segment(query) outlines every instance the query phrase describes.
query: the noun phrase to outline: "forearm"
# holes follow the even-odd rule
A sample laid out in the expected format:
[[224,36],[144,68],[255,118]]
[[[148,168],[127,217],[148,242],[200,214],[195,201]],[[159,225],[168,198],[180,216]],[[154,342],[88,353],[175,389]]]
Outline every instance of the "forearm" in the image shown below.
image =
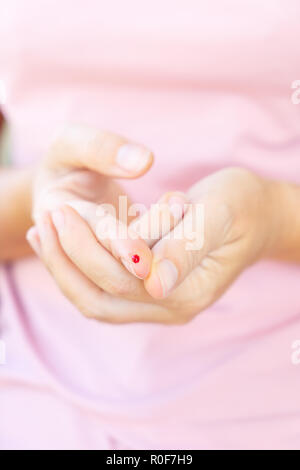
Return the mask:
[[32,224],[31,217],[31,209],[32,201],[31,193],[33,174],[32,170],[0,169],[0,262],[14,260],[32,252],[25,238],[26,233]]

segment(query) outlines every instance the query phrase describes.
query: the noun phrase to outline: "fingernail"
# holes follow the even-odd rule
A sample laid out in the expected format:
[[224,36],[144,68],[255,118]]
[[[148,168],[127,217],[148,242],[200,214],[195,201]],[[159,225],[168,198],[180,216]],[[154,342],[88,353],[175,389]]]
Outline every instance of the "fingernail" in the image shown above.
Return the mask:
[[183,217],[185,209],[185,205],[186,201],[183,197],[177,196],[172,196],[168,201],[169,208],[171,213],[176,220],[180,220]]
[[132,144],[125,144],[121,146],[118,152],[116,160],[119,166],[123,169],[129,172],[134,173],[138,173],[148,165],[151,157],[151,152],[145,148]]
[[164,297],[168,295],[168,294],[176,284],[178,277],[178,272],[176,267],[170,260],[164,259],[158,263],[156,267],[156,271],[160,280],[163,292]]
[[39,256],[41,248],[38,231],[36,227],[34,226],[27,231],[26,238],[28,242],[32,248],[35,253]]
[[65,222],[65,216],[62,210],[58,209],[57,209],[53,211],[52,210],[51,216],[53,223],[57,230],[58,231],[62,230],[63,227]]

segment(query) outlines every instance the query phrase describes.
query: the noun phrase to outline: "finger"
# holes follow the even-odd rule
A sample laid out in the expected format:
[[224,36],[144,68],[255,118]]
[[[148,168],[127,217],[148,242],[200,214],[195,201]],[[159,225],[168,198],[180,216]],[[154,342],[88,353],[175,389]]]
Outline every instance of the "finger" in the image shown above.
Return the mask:
[[[91,281],[70,261],[61,248],[56,232],[53,226],[49,213],[45,213],[39,220],[37,227],[41,242],[41,258],[53,276],[64,295],[88,318],[96,319],[104,322],[115,323],[150,322],[168,323],[172,321],[172,315],[167,309],[157,305],[143,303],[124,300],[110,295],[104,292],[100,289]],[[172,322],[176,322],[176,318]]]
[[[86,201],[80,201],[76,200],[68,203],[71,208],[85,220],[90,227],[94,235],[91,232],[86,225],[81,222],[79,218],[72,212],[62,209],[68,217],[67,219],[72,227],[65,226],[63,231],[57,226],[62,244],[67,252],[75,242],[73,234],[73,225],[78,222],[80,226],[82,239],[94,244],[94,252],[99,245],[94,237],[117,259],[121,261],[128,271],[140,279],[145,279],[148,275],[150,271],[152,259],[152,254],[149,248],[143,240],[137,237],[133,231],[128,230],[127,225],[116,219],[116,217],[107,209],[108,205],[99,205]],[[77,238],[79,234],[77,226],[76,232]],[[80,264],[87,264],[81,262]],[[115,208],[108,206],[112,209]]]
[[41,244],[37,228],[34,226],[27,231],[26,238],[28,242],[33,250],[37,255],[38,256],[40,256],[41,252]]
[[149,247],[151,247],[160,239],[172,230],[183,217],[186,209],[188,200],[185,194],[180,192],[167,192],[156,204],[152,204],[150,210],[135,220],[130,225],[130,229],[139,235],[146,242]]
[[131,142],[124,138],[108,131],[100,131],[96,129],[84,126],[74,125],[65,128],[55,140],[51,146],[47,156],[48,168],[56,171],[59,166],[61,169],[80,168],[87,168],[108,176],[124,178],[134,178],[140,176],[149,170],[153,162],[153,155],[151,151],[142,145]]
[[[51,211],[67,203],[75,198],[82,200],[92,201],[96,201],[100,204],[101,201],[109,201],[112,206],[118,208],[119,200],[125,200],[128,207],[130,199],[121,186],[114,180],[93,171],[86,169],[67,172],[65,175],[59,175],[46,171],[38,172],[37,180],[34,189],[35,193],[33,199],[33,211],[32,215],[34,222],[39,215],[45,211]],[[119,216],[117,210],[115,215]]]
[[[200,203],[191,205],[185,215],[183,220],[166,236],[153,247],[153,262],[151,272],[145,283],[146,290],[155,298],[161,299],[168,296],[202,261],[205,256],[220,245],[223,239],[224,229],[226,225],[225,213],[219,212],[217,207],[204,210],[204,205]],[[205,217],[208,210],[209,216]]]
[[101,301],[102,312],[105,312],[105,321],[118,324],[135,323],[156,323],[169,325],[170,324],[180,324],[184,323],[180,315],[176,315],[173,311],[169,310],[161,305],[150,303],[137,302],[125,299],[118,298],[106,293],[103,293]]
[[[84,276],[72,263],[67,257],[60,246],[59,241],[51,221],[50,214],[45,212],[38,220],[37,229],[39,234],[41,245],[40,257],[48,269],[51,273],[62,292],[81,312],[88,316],[93,309],[93,305],[100,304],[102,292],[99,288]],[[102,315],[99,310],[99,317]]]
[[61,246],[66,254],[75,265],[93,282],[104,290],[114,295],[124,296],[127,295],[136,298],[144,293],[145,295],[143,284],[137,279],[132,276],[104,247],[100,245],[84,220],[70,207],[65,206],[51,213],[52,221],[56,228]]

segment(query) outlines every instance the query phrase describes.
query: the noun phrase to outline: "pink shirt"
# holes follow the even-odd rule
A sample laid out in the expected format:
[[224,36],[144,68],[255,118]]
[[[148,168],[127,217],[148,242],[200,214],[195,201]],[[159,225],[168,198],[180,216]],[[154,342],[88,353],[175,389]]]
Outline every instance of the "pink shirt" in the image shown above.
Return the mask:
[[[21,166],[31,164],[41,158],[57,126],[66,121],[79,121],[118,132],[150,146],[156,154],[156,162],[150,173],[137,181],[126,183],[126,188],[136,201],[150,204],[168,189],[185,189],[208,173],[229,165],[245,166],[263,174],[300,183],[300,105],[291,104],[292,82],[300,77],[300,1],[217,0],[129,0],[125,1],[77,0],[9,0],[0,7],[0,76],[4,111],[12,125],[14,165]],[[300,366],[291,364],[292,343],[300,337],[299,266],[264,261],[248,269],[218,302],[185,326],[171,327],[148,325],[113,326],[85,320],[62,295],[40,262],[33,258],[0,267],[0,339],[6,343],[6,364],[0,367],[0,448],[152,448],[191,449],[300,448]]]

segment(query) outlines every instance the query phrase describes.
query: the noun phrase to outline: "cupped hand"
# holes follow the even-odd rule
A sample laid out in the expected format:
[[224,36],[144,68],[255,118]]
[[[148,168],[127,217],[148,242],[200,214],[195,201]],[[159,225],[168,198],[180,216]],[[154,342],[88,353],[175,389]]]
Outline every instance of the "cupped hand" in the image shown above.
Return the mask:
[[[228,168],[211,175],[200,181],[187,192],[188,203],[182,220],[170,231],[154,243],[152,239],[146,240],[152,248],[153,261],[150,274],[145,281],[145,288],[152,297],[161,300],[161,304],[174,311],[174,320],[188,321],[217,300],[227,289],[245,268],[260,258],[272,252],[272,247],[276,242],[276,235],[279,231],[273,184],[244,169],[238,168]],[[144,220],[151,219],[151,211],[143,216]],[[137,228],[138,220],[131,223]]]
[[[132,276],[127,284],[119,284],[106,292],[99,291],[101,276],[99,268],[99,259],[96,255],[99,243],[96,238],[96,215],[86,207],[74,206],[76,211],[64,206],[64,224],[55,231],[50,217],[40,229],[45,262],[51,266],[59,285],[65,284],[58,273],[68,273],[68,278],[77,277],[63,288],[64,292],[82,312],[91,317],[106,321],[122,323],[141,321],[171,324],[185,323],[218,299],[242,271],[270,249],[273,243],[272,236],[275,230],[272,200],[272,184],[244,169],[235,168],[223,170],[204,179],[190,189],[186,195],[179,193],[169,193],[163,196],[157,205],[152,206],[150,211],[131,223],[130,229],[139,234],[152,249],[153,260],[150,274],[143,283]],[[93,240],[82,255],[75,247],[83,240]],[[156,227],[155,237],[149,231],[154,220]],[[131,288],[135,282],[140,283],[133,293]],[[94,229],[94,239],[89,236]]]
[[[124,138],[108,132],[104,132],[81,126],[68,127],[57,137],[36,173],[33,195],[33,216],[36,226],[29,231],[28,239],[32,246],[38,250],[40,239],[40,235],[47,220],[56,226],[63,226],[65,217],[60,207],[67,204],[88,204],[95,209],[103,202],[116,208],[116,221],[120,195],[127,198],[121,187],[113,178],[135,178],[141,176],[152,166],[153,154],[144,146],[130,142]],[[114,286],[130,286],[130,291],[139,292],[140,284],[136,278],[132,278],[131,271],[141,280],[148,275],[151,264],[151,252],[144,241],[135,237],[134,240],[130,235],[120,240],[115,240],[110,244],[108,253],[105,238],[101,244],[96,242],[91,231],[86,239],[81,231],[82,237],[78,240],[78,244],[72,247],[73,253],[84,253],[89,244],[96,248],[93,254],[98,260],[97,270],[101,278],[98,286],[107,291],[114,291]],[[137,265],[132,261],[134,255],[139,255],[140,261]],[[73,233],[80,232],[80,227],[75,224]],[[42,246],[41,254],[46,251],[46,247]]]

